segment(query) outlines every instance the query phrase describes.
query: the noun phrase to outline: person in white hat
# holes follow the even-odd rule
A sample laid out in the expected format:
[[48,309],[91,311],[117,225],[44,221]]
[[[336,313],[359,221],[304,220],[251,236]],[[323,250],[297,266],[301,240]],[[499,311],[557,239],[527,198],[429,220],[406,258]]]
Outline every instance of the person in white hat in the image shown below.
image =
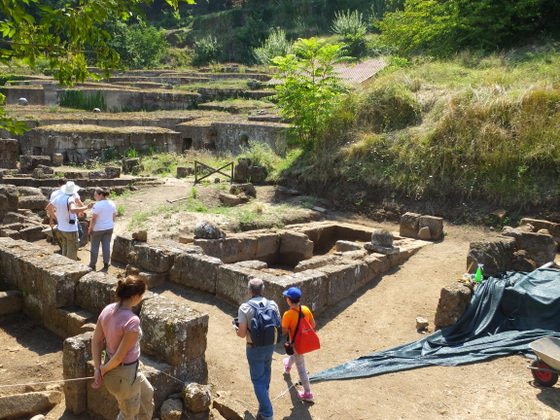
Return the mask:
[[80,189],[73,181],[68,181],[61,189],[62,193],[56,197],[48,204],[46,208],[50,218],[57,221],[58,227],[58,233],[61,239],[62,255],[77,261],[79,244],[78,233],[78,214],[93,207],[93,202],[86,206],[79,206],[74,195]]
[[[60,195],[64,195],[63,189],[67,181],[65,178],[60,178],[56,181],[59,188],[53,191],[50,196],[49,202],[51,202]],[[77,221],[79,240],[79,247],[83,246],[84,244],[83,238],[84,234],[81,223],[79,223],[79,219],[84,215],[80,214],[78,216],[78,223]],[[80,187],[76,185],[75,191],[71,196],[75,199],[75,203],[80,207],[83,207],[84,205],[82,201],[78,192]],[[51,218],[50,222],[51,226],[55,223],[55,220]]]

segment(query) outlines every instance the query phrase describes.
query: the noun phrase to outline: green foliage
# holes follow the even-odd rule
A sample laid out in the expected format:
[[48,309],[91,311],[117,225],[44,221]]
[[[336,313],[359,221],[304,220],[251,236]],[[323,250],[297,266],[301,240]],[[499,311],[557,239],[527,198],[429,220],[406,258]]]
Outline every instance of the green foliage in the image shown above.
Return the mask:
[[[301,177],[303,182],[347,183],[358,191],[367,191],[377,195],[387,193],[408,199],[460,203],[476,200],[495,206],[520,209],[556,208],[560,189],[560,155],[556,152],[560,147],[560,80],[557,70],[560,60],[560,53],[541,48],[538,53],[514,52],[499,56],[462,55],[451,61],[424,60],[383,72],[369,88],[347,95],[326,125],[319,148],[294,164],[290,170]],[[356,193],[349,202],[363,206],[368,198]]]
[[366,53],[366,43],[365,36],[367,32],[367,26],[363,19],[363,15],[357,11],[348,11],[337,12],[331,28],[332,32],[342,37],[343,42],[346,44],[346,53],[350,56],[360,58]]
[[265,65],[271,65],[273,57],[282,56],[286,56],[292,52],[292,44],[286,38],[285,31],[278,27],[272,29],[269,36],[261,47],[255,48],[253,50],[253,54],[257,63]]
[[[68,85],[84,81],[87,77],[100,78],[88,72],[88,66],[94,65],[102,70],[107,77],[110,69],[118,65],[119,56],[110,45],[110,36],[103,28],[103,23],[113,18],[126,21],[133,16],[144,16],[139,5],[151,0],[82,0],[77,3],[66,2],[52,5],[35,0],[23,1],[0,1],[1,22],[0,31],[3,41],[0,50],[0,60],[5,64],[18,60],[32,68],[45,59],[48,60],[49,68],[54,71],[54,75],[62,85]],[[21,134],[27,129],[26,125],[6,116],[4,109],[0,107],[0,127],[16,134]],[[165,0],[167,4],[177,8],[181,0]],[[0,96],[0,105],[5,100],[5,96]],[[90,56],[90,63],[85,59]],[[195,0],[184,0],[191,3]]]
[[383,86],[365,91],[356,95],[357,102],[355,105],[356,111],[356,124],[360,129],[371,130],[375,132],[384,132],[398,130],[419,122],[420,110],[420,106],[417,100],[409,89],[402,85],[393,84],[388,86]]
[[268,144],[258,142],[249,140],[248,144],[249,144],[248,148],[244,149],[239,156],[241,158],[246,158],[251,159],[252,165],[264,167],[267,173],[272,172],[279,163],[280,163],[281,159],[272,149]]
[[102,91],[98,90],[91,94],[82,90],[67,89],[60,92],[59,100],[60,106],[78,109],[82,109],[91,111],[93,108],[98,108],[106,112],[107,106]]
[[220,51],[220,46],[216,37],[212,35],[208,35],[196,41],[194,46],[194,50],[193,65],[205,65],[214,62],[217,58]]
[[549,19],[548,0],[520,0],[513,2],[509,0],[406,0],[403,10],[387,13],[382,21],[378,23],[385,43],[401,54],[417,54],[423,52],[442,57],[447,57],[465,48],[488,51],[509,46],[517,42],[521,38],[530,35]]
[[323,39],[299,39],[294,45],[294,54],[289,54],[284,57],[277,57],[272,60],[280,73],[279,78],[284,82],[275,86],[276,92],[275,99],[282,115],[292,122],[290,134],[292,143],[309,150],[314,148],[327,121],[330,117],[340,96],[347,90],[334,70],[334,66],[347,58],[342,56],[343,44],[329,44]]
[[134,148],[130,148],[126,150],[124,154],[124,157],[129,158],[133,158],[138,157],[138,151]]
[[154,28],[156,27],[137,24],[131,25],[118,21],[113,21],[106,24],[106,30],[111,36],[111,40],[109,44],[118,54],[120,58],[119,64],[126,68],[133,69],[149,68],[158,65],[162,57],[166,55],[169,48],[169,44],[165,38],[165,31]]
[[116,206],[117,214],[117,216],[123,216],[125,213],[125,209],[124,205],[120,204],[121,205]]

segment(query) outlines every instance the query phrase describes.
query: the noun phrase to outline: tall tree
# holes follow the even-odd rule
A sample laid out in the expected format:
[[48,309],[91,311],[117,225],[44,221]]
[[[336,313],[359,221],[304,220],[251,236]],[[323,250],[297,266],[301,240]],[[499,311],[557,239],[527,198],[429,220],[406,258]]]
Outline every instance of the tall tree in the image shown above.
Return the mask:
[[[113,18],[124,21],[134,18],[143,22],[143,13],[139,5],[149,3],[153,0],[68,0],[62,3],[36,0],[0,0],[0,13],[3,17],[0,21],[0,61],[7,65],[15,58],[33,67],[38,59],[47,58],[51,69],[55,70],[55,76],[61,84],[70,85],[76,82],[84,81],[90,75],[87,69],[89,65],[94,65],[106,72],[118,65],[119,56],[110,45],[110,36],[102,27],[103,23]],[[16,132],[22,132],[23,126],[6,117],[4,109],[0,107],[0,127]],[[164,0],[175,9],[181,1],[191,3],[195,0]],[[0,96],[0,104],[6,97]]]
[[488,51],[510,46],[527,36],[531,35],[538,29],[546,26],[546,22],[558,17],[547,16],[547,0],[406,0],[403,10],[387,13],[382,21],[377,24],[386,43],[396,51],[403,54],[411,54],[425,52],[438,56],[448,56],[466,48]]
[[281,57],[276,57],[272,60],[275,67],[279,70],[282,83],[276,85],[276,98],[282,115],[291,121],[291,136],[293,143],[308,150],[312,149],[317,143],[326,122],[335,108],[339,96],[345,92],[346,88],[335,70],[335,65],[349,58],[343,56],[344,44],[329,44],[323,39],[310,38],[298,40],[294,45],[294,53]]

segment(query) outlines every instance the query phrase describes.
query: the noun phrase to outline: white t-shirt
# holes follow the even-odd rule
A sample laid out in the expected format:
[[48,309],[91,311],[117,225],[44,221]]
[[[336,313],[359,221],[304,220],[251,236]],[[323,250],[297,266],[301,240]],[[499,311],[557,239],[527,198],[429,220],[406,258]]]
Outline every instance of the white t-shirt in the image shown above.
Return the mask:
[[113,201],[106,199],[96,201],[92,209],[92,214],[97,215],[97,217],[93,227],[93,231],[97,231],[108,230],[114,228],[113,215],[117,213],[116,207]]
[[56,207],[56,213],[58,229],[64,232],[77,232],[78,230],[77,222],[70,224],[69,220],[71,219],[76,221],[77,217],[77,214],[70,214],[69,210],[69,206],[73,203],[75,204],[75,199],[72,195],[60,194],[56,198],[50,202]]

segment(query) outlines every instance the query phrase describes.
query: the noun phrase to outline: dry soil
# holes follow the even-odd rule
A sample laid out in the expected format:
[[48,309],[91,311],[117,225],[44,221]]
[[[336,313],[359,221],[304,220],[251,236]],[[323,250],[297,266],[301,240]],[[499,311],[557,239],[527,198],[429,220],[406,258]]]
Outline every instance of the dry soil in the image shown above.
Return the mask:
[[[363,379],[312,383],[316,399],[314,404],[299,402],[293,384],[298,380],[296,372],[285,376],[282,370],[283,354],[279,351],[274,354],[272,383],[270,389],[276,419],[318,420],[329,419],[465,419],[558,419],[560,415],[560,387],[544,388],[534,385],[528,367],[529,361],[521,356],[504,357],[488,362],[458,367],[430,367]],[[308,371],[315,373],[367,354],[417,340],[423,336],[415,330],[415,320],[419,315],[430,321],[431,330],[441,288],[464,273],[469,242],[495,234],[483,228],[445,224],[445,239],[425,247],[403,264],[380,277],[373,283],[317,316],[318,332],[322,341],[322,349],[306,356]],[[172,287],[161,291],[171,298],[184,300],[192,307],[209,314],[207,358],[210,382],[216,390],[231,391],[240,405],[246,408],[245,419],[253,419],[257,406],[249,378],[243,343],[233,332],[230,319],[236,315],[236,308],[205,293]],[[0,317],[0,384],[32,384],[15,387],[0,387],[0,394],[50,388],[60,388],[60,384],[41,385],[34,383],[61,379],[62,340],[20,315]],[[116,201],[127,210],[117,221],[117,232],[125,231],[134,212],[185,196],[192,187],[187,181],[168,180],[162,186],[143,190]],[[165,236],[165,232],[185,234],[201,218],[209,218],[208,214],[182,214],[180,218],[171,222],[174,227],[161,228],[165,220],[150,219],[149,237]],[[326,218],[374,226],[382,225],[350,215],[330,213],[327,208]],[[63,402],[46,414],[48,420],[60,419],[73,420],[80,418],[65,412]],[[265,205],[271,205],[271,186],[258,189],[258,199]],[[80,252],[82,263],[87,264],[88,246]],[[398,225],[386,223],[382,226],[398,232]],[[112,266],[110,272],[116,273],[119,269]]]

